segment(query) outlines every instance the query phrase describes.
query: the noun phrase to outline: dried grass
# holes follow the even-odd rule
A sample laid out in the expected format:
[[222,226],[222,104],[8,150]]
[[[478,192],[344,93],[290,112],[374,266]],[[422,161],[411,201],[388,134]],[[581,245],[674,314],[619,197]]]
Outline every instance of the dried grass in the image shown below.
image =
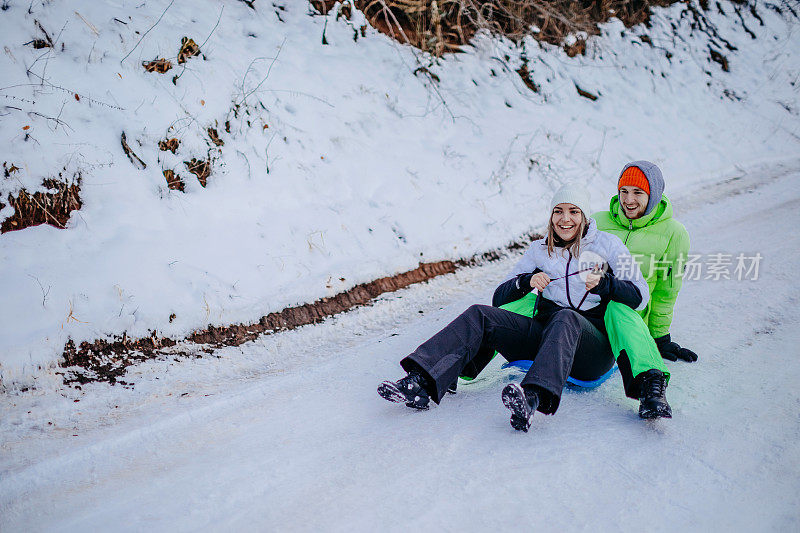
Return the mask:
[[43,224],[47,224],[62,229],[66,226],[72,211],[81,208],[80,188],[81,180],[80,175],[71,180],[66,180],[59,174],[58,179],[49,178],[44,180],[43,184],[47,191],[41,191],[30,194],[27,190],[23,189],[15,196],[9,194],[8,199],[9,205],[15,209],[14,214],[4,220],[0,226],[0,233],[5,233]]
[[[584,34],[591,35],[599,33],[598,24],[617,16],[627,27],[648,22],[651,7],[672,5],[677,0],[596,0],[592,1],[540,0],[355,0],[355,6],[363,12],[373,27],[397,39],[438,56],[444,53],[456,51],[470,40],[478,30],[485,30],[518,41],[529,34],[540,41],[563,46],[566,36]],[[321,13],[327,13],[335,4],[335,0],[311,0],[312,5]],[[585,43],[578,42],[566,47],[571,55],[585,52]]]
[[172,68],[172,64],[169,60],[164,58],[154,60],[150,61],[143,61],[142,64],[143,68],[148,72],[166,73],[168,71]]
[[195,174],[201,186],[205,188],[207,185],[207,180],[211,173],[211,163],[210,159],[200,160],[196,158],[193,158],[189,161],[185,161],[184,163],[190,173]]
[[170,138],[159,141],[158,146],[161,151],[170,151],[174,154],[176,153],[179,147],[180,143],[179,139],[175,138]]
[[185,184],[180,176],[171,169],[166,169],[162,171],[166,180],[168,188],[172,190],[177,190],[185,193]]
[[200,49],[193,39],[184,36],[181,41],[181,46],[178,53],[177,60],[177,64],[182,64],[186,62],[189,58],[200,54]]

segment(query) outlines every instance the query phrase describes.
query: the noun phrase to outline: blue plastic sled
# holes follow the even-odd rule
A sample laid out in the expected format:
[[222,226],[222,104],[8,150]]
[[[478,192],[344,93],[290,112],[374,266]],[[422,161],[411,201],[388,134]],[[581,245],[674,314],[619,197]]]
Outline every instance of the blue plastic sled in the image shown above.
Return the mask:
[[[616,363],[610,370],[598,378],[592,381],[584,381],[571,377],[567,377],[567,385],[579,389],[593,389],[599,386],[613,375],[618,369]],[[512,368],[520,371],[526,374],[532,364],[532,360],[518,360],[516,361],[504,363],[501,368],[504,369]]]

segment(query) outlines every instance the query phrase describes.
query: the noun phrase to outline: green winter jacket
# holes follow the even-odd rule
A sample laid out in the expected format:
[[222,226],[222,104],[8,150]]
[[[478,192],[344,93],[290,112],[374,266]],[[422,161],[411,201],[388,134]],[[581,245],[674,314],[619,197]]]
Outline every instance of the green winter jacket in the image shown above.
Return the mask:
[[673,315],[673,310],[681,285],[690,243],[688,232],[682,224],[673,218],[673,208],[668,198],[663,195],[661,201],[650,213],[638,219],[630,220],[624,215],[617,195],[611,199],[609,211],[598,212],[591,216],[596,220],[599,230],[611,233],[622,239],[639,265],[650,291],[650,300],[646,308],[639,312],[654,339],[669,334]]

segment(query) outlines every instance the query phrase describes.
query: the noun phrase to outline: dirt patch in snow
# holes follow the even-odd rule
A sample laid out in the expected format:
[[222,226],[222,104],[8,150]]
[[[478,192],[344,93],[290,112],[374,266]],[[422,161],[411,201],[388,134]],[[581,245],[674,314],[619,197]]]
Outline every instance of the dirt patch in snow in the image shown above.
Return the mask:
[[359,285],[334,296],[268,314],[253,324],[235,324],[227,326],[209,326],[193,333],[185,339],[177,340],[159,336],[154,330],[148,338],[129,339],[126,334],[110,339],[98,339],[91,342],[84,341],[78,346],[71,340],[65,345],[60,366],[65,369],[62,373],[65,384],[70,385],[98,381],[114,384],[129,385],[123,378],[129,366],[165,354],[174,356],[199,357],[216,349],[227,346],[238,346],[260,336],[318,323],[332,316],[369,303],[380,295],[398,290],[461,269],[475,266],[500,259],[510,252],[521,249],[541,235],[531,233],[504,247],[464,259],[431,263],[422,263],[415,269]]

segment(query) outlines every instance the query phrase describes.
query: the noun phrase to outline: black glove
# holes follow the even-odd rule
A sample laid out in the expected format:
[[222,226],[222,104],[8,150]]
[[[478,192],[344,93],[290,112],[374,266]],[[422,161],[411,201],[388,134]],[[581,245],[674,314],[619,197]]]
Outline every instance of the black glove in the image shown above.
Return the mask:
[[682,347],[675,342],[671,341],[670,334],[654,339],[658,349],[663,359],[674,361],[678,359],[688,362],[692,362],[697,361],[698,355],[694,352],[686,348]]

